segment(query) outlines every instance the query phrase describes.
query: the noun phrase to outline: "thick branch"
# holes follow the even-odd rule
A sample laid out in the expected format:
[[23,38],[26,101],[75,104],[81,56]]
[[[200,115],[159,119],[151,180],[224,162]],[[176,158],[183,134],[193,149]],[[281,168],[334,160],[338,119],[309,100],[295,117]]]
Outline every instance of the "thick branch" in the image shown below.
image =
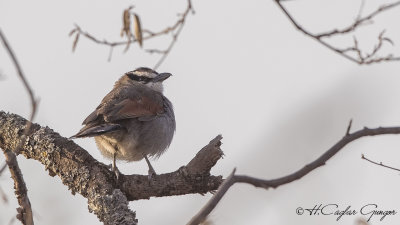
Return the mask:
[[221,176],[210,176],[210,170],[224,154],[220,148],[222,136],[218,135],[217,137],[210,141],[210,143],[201,149],[191,161],[187,165],[182,167],[175,172],[158,175],[151,179],[150,184],[147,175],[128,175],[123,178],[121,189],[127,196],[128,200],[147,199],[153,196],[160,197],[165,196],[180,195],[192,193],[198,193],[203,194],[217,189],[222,182],[223,181]]
[[[211,158],[198,158],[202,162],[190,163],[174,172],[165,174],[155,175],[150,183],[146,175],[121,175],[119,183],[115,180],[115,175],[103,164],[94,159],[88,152],[77,145],[72,141],[65,138],[47,127],[42,127],[33,123],[31,129],[27,136],[26,141],[21,145],[20,153],[26,157],[36,160],[43,164],[51,176],[57,175],[73,194],[78,193],[88,199],[89,210],[97,215],[100,220],[107,224],[133,224],[137,222],[135,213],[128,208],[128,201],[139,199],[147,199],[154,196],[162,196],[181,195],[193,193],[204,193],[215,190],[222,182],[222,176],[213,176],[209,174],[210,168],[222,157],[222,152],[219,148],[221,137],[217,136],[209,145],[201,150],[198,154],[202,155],[204,150],[209,152]],[[0,149],[15,149],[26,125],[26,120],[17,115],[0,112]],[[189,172],[198,171],[203,173],[189,173]],[[204,165],[210,166],[206,170]],[[209,165],[209,161],[214,162]]]
[[188,225],[196,225],[205,220],[208,215],[215,207],[230,187],[236,183],[247,183],[257,187],[267,189],[271,187],[274,188],[300,179],[312,171],[323,165],[332,157],[348,144],[362,137],[389,134],[400,134],[400,127],[381,127],[373,129],[366,128],[349,134],[350,124],[346,131],[346,135],[318,158],[297,171],[291,174],[275,179],[268,180],[256,178],[244,175],[234,175],[235,171],[225,180],[216,193],[202,209],[189,221]]

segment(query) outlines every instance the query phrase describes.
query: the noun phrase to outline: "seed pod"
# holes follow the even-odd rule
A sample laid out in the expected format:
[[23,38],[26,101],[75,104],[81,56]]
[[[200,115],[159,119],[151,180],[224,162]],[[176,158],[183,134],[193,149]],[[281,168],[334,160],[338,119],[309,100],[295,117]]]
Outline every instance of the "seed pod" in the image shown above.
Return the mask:
[[140,47],[142,47],[143,43],[142,31],[141,24],[139,16],[135,13],[134,16],[135,35],[135,37],[138,42]]

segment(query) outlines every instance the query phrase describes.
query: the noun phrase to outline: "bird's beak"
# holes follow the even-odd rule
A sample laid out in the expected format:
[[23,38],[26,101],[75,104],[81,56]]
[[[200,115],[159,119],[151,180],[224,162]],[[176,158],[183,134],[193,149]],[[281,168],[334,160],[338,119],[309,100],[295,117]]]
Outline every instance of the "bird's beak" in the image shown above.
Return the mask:
[[157,82],[161,82],[165,80],[171,76],[173,75],[169,73],[160,73],[159,75],[154,78],[153,78],[152,82],[156,83]]

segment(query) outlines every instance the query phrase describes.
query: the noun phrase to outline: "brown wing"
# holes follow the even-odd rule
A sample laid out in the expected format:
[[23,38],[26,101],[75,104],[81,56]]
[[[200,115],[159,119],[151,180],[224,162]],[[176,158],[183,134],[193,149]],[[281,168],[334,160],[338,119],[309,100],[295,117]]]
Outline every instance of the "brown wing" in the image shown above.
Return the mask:
[[142,117],[155,116],[164,112],[162,98],[158,98],[158,95],[149,96],[135,96],[135,98],[128,98],[121,100],[113,106],[107,108],[107,109],[103,114],[105,121],[110,122],[130,118],[138,118]]
[[84,127],[75,135],[70,138],[91,137],[118,130],[125,129],[124,124],[119,121],[123,119],[136,118],[140,121],[146,121],[154,119],[158,115],[164,112],[164,99],[161,93],[152,90],[142,85],[138,85],[133,88],[130,86],[123,86],[113,90],[105,96],[101,103],[83,122]]
[[84,120],[83,124],[89,124],[94,123],[96,124],[114,122],[122,119],[133,118],[139,118],[143,117],[148,119],[164,112],[164,106],[162,94],[152,90],[144,86],[139,85],[134,88],[130,86],[114,89],[104,98],[99,106]]

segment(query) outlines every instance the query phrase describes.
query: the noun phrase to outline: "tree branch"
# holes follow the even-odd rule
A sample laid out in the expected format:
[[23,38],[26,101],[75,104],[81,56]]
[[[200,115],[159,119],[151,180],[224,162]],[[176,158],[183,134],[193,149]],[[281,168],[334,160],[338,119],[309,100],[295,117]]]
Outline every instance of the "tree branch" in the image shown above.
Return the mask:
[[8,149],[2,148],[6,159],[6,162],[9,168],[11,175],[12,179],[14,180],[14,184],[15,194],[17,198],[18,202],[20,206],[17,210],[18,211],[17,218],[25,225],[34,225],[31,205],[28,197],[26,184],[25,184],[22,173],[19,167],[18,163],[16,159],[16,155]]
[[7,163],[5,162],[0,169],[0,177],[1,175],[7,166]]
[[[107,224],[137,224],[135,213],[128,208],[128,201],[153,197],[180,195],[195,193],[206,193],[217,189],[223,180],[221,176],[213,176],[209,173],[212,166],[221,158],[223,154],[220,148],[222,137],[219,135],[200,151],[190,163],[173,172],[154,176],[149,183],[147,175],[121,175],[118,182],[107,166],[94,159],[88,152],[77,145],[72,141],[65,138],[47,127],[42,127],[37,124],[33,124],[19,152],[27,158],[36,160],[43,164],[51,176],[58,176],[73,194],[78,193],[88,199],[89,211],[95,213],[100,220]],[[0,149],[15,149],[26,126],[26,120],[18,115],[10,114],[0,111]]]
[[390,169],[397,171],[400,171],[400,169],[385,165],[381,162],[379,162],[379,163],[367,158],[368,157],[363,156],[365,155],[363,153],[361,157],[364,161],[365,160],[373,164],[384,167]]
[[[378,37],[378,44],[374,48],[371,53],[364,54],[361,49],[359,49],[356,38],[354,38],[355,42],[354,46],[345,48],[340,48],[330,44],[323,39],[339,35],[343,35],[348,34],[355,31],[359,27],[367,22],[371,22],[373,18],[385,11],[396,7],[400,5],[400,0],[390,4],[380,6],[378,9],[363,17],[361,14],[363,2],[359,14],[354,22],[348,26],[342,29],[335,29],[331,31],[314,34],[302,27],[282,4],[283,0],[274,0],[279,7],[288,18],[295,27],[301,32],[315,40],[324,46],[340,55],[345,58],[351,61],[361,65],[365,64],[371,64],[380,62],[385,61],[399,61],[400,57],[389,54],[385,56],[377,56],[378,51],[382,48],[383,39],[393,44],[393,42],[388,38],[383,36],[384,30]],[[349,52],[353,52],[356,56],[349,54]]]
[[156,70],[161,65],[168,55],[172,49],[176,42],[185,24],[186,19],[189,12],[192,12],[194,15],[194,11],[191,2],[191,0],[188,0],[188,5],[185,11],[181,16],[181,19],[177,21],[175,25],[171,28],[169,29],[167,28],[163,33],[173,32],[175,30],[177,31],[172,35],[172,39],[167,49],[163,51],[157,51],[157,49],[150,49],[146,50],[147,52],[152,53],[158,53],[162,54],[162,56],[152,69]]
[[[179,18],[172,26],[169,26],[158,32],[154,32],[144,29],[140,32],[145,34],[141,40],[139,44],[141,45],[141,41],[143,41],[169,34],[172,33],[172,39],[166,50],[154,49],[150,49],[144,50],[149,53],[154,53],[161,54],[160,58],[153,68],[155,70],[159,67],[168,55],[172,49],[178,38],[185,24],[187,17],[190,12],[194,13],[194,10],[192,6],[191,0],[187,0],[187,6],[183,13],[180,13]],[[109,46],[110,47],[110,51],[108,59],[110,62],[112,53],[114,47],[119,46],[126,45],[126,51],[131,43],[139,42],[131,33],[129,24],[124,24],[123,32],[125,33],[128,39],[124,41],[108,41],[104,39],[102,40],[99,39],[87,32],[82,30],[79,26],[75,24],[75,28],[71,31],[69,35],[71,36],[75,34],[73,45],[73,52],[75,49],[80,35],[88,39],[97,44]],[[129,7],[128,10],[132,9],[132,7]],[[124,23],[126,20],[124,18]]]
[[[188,225],[196,225],[204,221],[209,214],[215,207],[230,187],[236,183],[247,183],[260,188],[269,189],[270,187],[275,188],[280,186],[300,179],[312,171],[324,165],[332,157],[336,154],[349,143],[366,136],[374,136],[388,134],[400,134],[400,127],[382,127],[371,129],[365,127],[364,129],[351,133],[346,132],[346,135],[318,158],[297,171],[291,174],[275,179],[268,180],[256,178],[244,175],[234,175],[235,169],[219,188],[217,192],[201,210],[189,221]],[[349,131],[350,124],[346,130]]]
[[[25,76],[19,63],[14,53],[5,36],[0,29],[0,39],[2,40],[3,44],[12,60],[16,68],[17,72],[18,75],[23,83],[23,84],[29,95],[30,100],[31,104],[31,112],[29,121],[27,121],[27,126],[21,139],[21,143],[24,142],[24,137],[29,131],[32,122],[36,114],[37,104],[37,102],[34,96],[33,91],[25,77]],[[18,154],[20,146],[16,146],[15,152]]]
[[[14,152],[12,152],[8,149],[3,148],[4,155],[11,174],[12,179],[14,180],[14,184],[15,194],[17,198],[18,202],[20,206],[17,210],[17,218],[25,225],[34,225],[31,205],[27,193],[27,189],[24,181],[23,176],[18,164],[15,153],[18,154],[23,142],[25,142],[25,138],[31,127],[33,119],[36,113],[37,102],[34,97],[33,92],[28,82],[25,77],[21,67],[14,53],[5,36],[0,29],[0,39],[2,40],[3,44],[15,66],[17,71],[17,73],[29,95],[31,103],[31,111],[30,120],[26,121],[26,125],[23,131],[23,134],[14,149]],[[0,173],[4,170],[4,166]]]
[[203,223],[206,219],[207,217],[216,206],[228,190],[235,182],[234,173],[235,175],[236,167],[231,173],[225,180],[221,185],[218,190],[207,203],[199,212],[199,213],[194,216],[187,224],[188,225],[197,225]]

